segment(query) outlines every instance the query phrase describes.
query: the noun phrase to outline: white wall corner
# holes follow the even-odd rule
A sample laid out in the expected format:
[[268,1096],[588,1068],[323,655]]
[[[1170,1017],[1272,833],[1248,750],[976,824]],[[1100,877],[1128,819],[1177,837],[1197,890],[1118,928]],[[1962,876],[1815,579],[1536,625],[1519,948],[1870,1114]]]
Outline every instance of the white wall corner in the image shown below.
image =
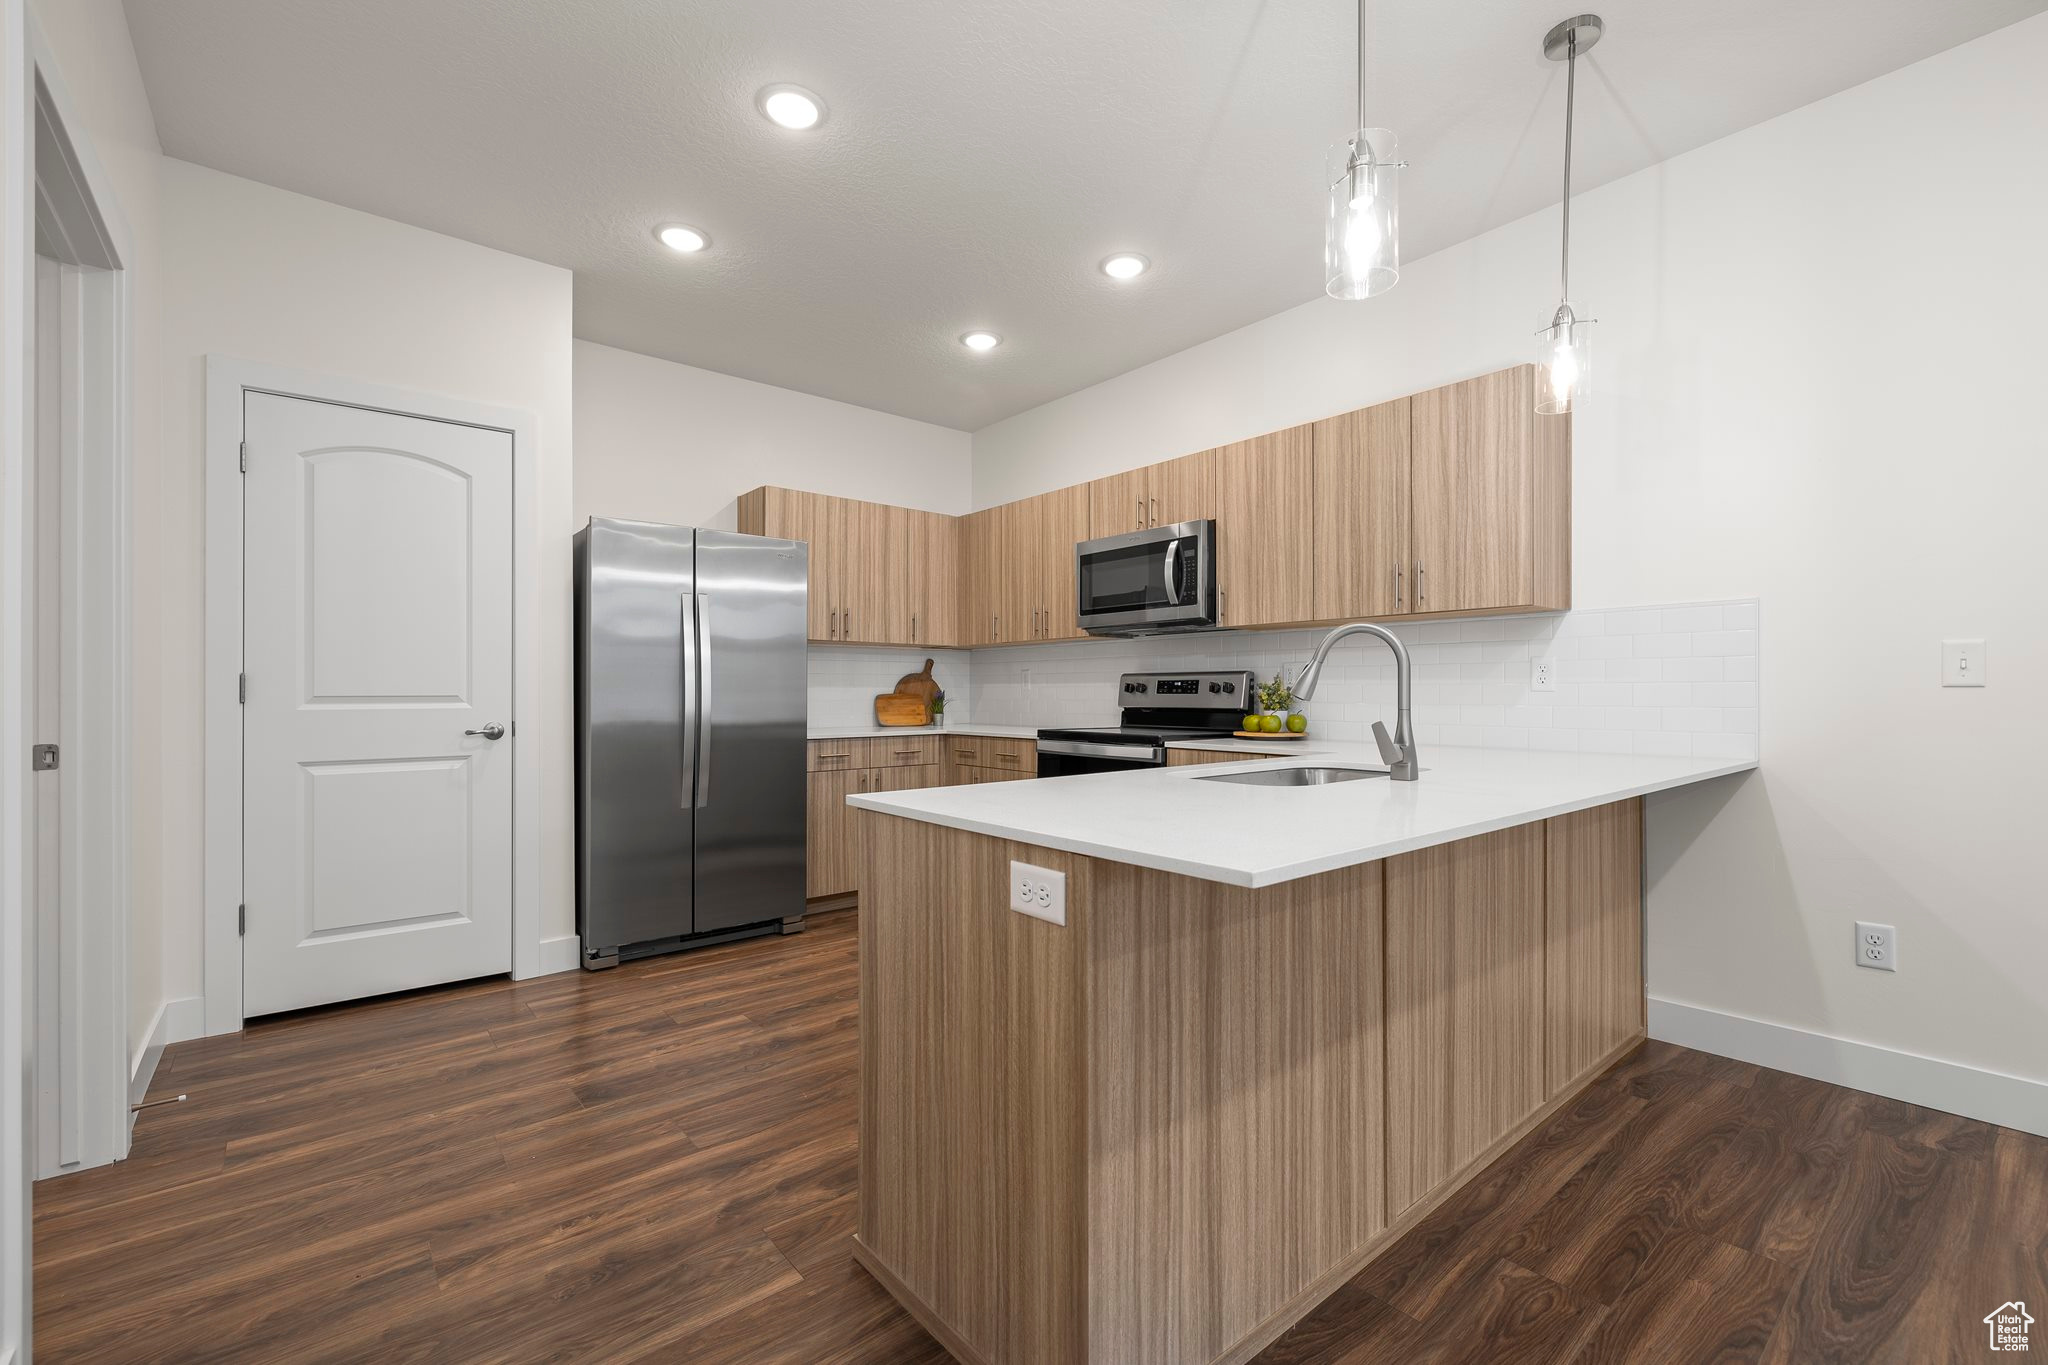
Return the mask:
[[532,976],[539,976],[580,969],[580,937],[574,934],[541,939],[536,969],[526,977],[520,977],[515,974],[515,979],[528,979]]
[[1651,996],[1648,1001],[1648,1033],[1651,1038],[2043,1136],[2048,1136],[2048,1084],[2001,1073]]

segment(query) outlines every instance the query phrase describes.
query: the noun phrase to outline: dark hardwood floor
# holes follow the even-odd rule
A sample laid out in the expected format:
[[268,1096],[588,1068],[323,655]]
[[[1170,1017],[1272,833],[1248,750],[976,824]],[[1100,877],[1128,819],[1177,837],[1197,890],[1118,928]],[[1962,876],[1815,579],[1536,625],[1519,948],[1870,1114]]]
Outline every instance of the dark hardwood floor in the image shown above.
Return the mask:
[[[39,1361],[467,1361],[918,1362],[945,1356],[848,1256],[855,1188],[855,919],[833,914],[798,937],[763,939],[586,974],[464,986],[297,1016],[169,1050],[151,1094],[190,1093],[188,1104],[144,1112],[130,1161],[36,1186],[36,1330]],[[1983,1315],[2011,1298],[2048,1306],[2048,1141],[1653,1042],[1608,1073],[1268,1350],[1264,1362],[1948,1361],[1986,1359]]]

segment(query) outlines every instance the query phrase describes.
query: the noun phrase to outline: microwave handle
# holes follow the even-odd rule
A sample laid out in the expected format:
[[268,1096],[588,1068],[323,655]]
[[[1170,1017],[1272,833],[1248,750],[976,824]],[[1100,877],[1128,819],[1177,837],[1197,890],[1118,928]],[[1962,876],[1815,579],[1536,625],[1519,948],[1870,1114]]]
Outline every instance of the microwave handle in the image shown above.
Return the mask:
[[1176,538],[1168,542],[1163,560],[1164,586],[1168,603],[1172,605],[1179,605],[1181,595],[1177,586],[1175,570],[1179,554],[1180,540]]

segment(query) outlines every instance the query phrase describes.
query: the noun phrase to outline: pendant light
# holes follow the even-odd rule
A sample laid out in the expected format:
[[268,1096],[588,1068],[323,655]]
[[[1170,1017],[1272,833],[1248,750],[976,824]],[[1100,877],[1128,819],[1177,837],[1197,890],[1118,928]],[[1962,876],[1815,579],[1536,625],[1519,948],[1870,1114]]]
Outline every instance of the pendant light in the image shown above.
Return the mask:
[[1406,164],[1398,160],[1395,135],[1388,129],[1365,127],[1366,0],[1358,0],[1358,127],[1348,140],[1332,145],[1326,159],[1326,182],[1330,190],[1326,226],[1326,291],[1332,299],[1357,300],[1387,292],[1399,278],[1397,171]]
[[1567,101],[1563,181],[1560,300],[1549,325],[1536,333],[1538,374],[1536,412],[1546,414],[1568,414],[1587,393],[1590,374],[1590,328],[1595,320],[1580,317],[1570,299],[1569,229],[1576,58],[1596,45],[1605,28],[1599,16],[1587,14],[1568,19],[1551,28],[1542,41],[1546,58],[1567,63]]

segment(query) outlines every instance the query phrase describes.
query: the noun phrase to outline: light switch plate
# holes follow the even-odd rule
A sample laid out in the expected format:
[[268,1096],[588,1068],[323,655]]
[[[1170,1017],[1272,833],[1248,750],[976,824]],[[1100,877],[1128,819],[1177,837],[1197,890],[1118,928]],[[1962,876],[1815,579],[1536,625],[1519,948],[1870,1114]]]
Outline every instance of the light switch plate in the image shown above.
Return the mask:
[[1986,687],[1988,680],[1988,663],[1986,643],[1983,639],[1949,639],[1942,641],[1942,686],[1947,687]]
[[1014,910],[1061,926],[1065,926],[1065,901],[1066,879],[1064,873],[1013,860],[1010,864],[1010,907]]

